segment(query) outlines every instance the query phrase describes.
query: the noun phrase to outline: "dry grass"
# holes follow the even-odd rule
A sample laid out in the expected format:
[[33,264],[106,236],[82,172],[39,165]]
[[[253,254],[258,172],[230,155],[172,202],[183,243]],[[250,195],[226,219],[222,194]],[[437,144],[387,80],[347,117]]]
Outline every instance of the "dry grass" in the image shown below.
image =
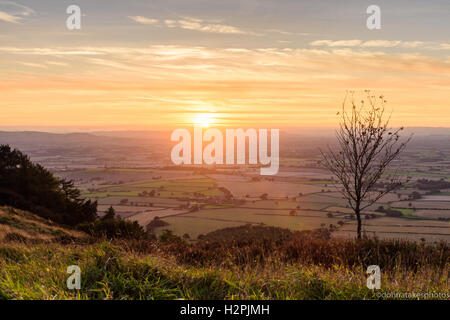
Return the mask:
[[75,230],[61,227],[50,221],[26,211],[4,206],[0,207],[0,208],[0,239],[6,240],[6,241],[19,239],[23,241],[40,242],[48,242],[58,240],[62,238],[85,239],[88,237],[85,233]]
[[[434,245],[402,241],[331,239],[327,230],[296,232],[273,227],[245,226],[220,230],[205,236],[201,241],[191,244],[175,238],[167,242],[144,240],[118,240],[89,244],[84,241],[84,234],[57,226],[27,212],[4,207],[0,209],[0,230],[2,237],[0,241],[0,299],[342,299],[377,299],[374,293],[366,287],[366,267],[374,263],[382,269],[382,292],[449,293],[450,251],[446,243]],[[82,289],[78,291],[67,290],[67,266],[77,264],[82,270]],[[70,242],[60,241],[63,237],[60,233],[73,238]]]
[[[122,242],[112,243],[103,243],[87,246],[68,245],[64,246],[56,244],[26,246],[22,244],[0,244],[0,298],[9,299],[377,299],[373,291],[367,289],[365,267],[361,265],[350,267],[337,263],[329,265],[306,263],[289,263],[279,260],[272,260],[269,264],[243,265],[235,264],[216,266],[195,266],[180,262],[166,251],[154,243]],[[444,293],[449,295],[448,268],[440,269],[429,265],[422,267],[415,271],[402,268],[382,269],[382,292]],[[82,272],[82,288],[78,292],[66,288],[67,266],[77,264]]]

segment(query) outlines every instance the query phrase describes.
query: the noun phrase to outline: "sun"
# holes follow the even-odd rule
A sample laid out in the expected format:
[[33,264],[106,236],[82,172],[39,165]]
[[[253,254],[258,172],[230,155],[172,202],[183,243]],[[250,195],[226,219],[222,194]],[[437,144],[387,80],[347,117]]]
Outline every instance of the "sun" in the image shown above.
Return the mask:
[[207,113],[198,113],[200,114],[196,114],[193,119],[193,122],[195,126],[208,127],[215,123],[215,119],[213,118],[211,114]]

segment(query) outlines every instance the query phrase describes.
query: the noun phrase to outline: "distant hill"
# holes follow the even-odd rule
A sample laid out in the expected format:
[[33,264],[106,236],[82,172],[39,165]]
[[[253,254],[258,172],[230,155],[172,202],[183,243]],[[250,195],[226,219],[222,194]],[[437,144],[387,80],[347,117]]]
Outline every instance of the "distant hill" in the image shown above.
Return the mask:
[[438,135],[450,135],[450,128],[446,127],[408,127],[403,131],[406,133],[413,133],[416,135],[431,135],[429,136]]
[[122,137],[109,137],[97,135],[89,133],[71,133],[63,134],[31,131],[13,132],[0,131],[0,144],[20,145],[21,146],[40,144],[38,145],[46,145],[55,147],[63,145],[68,146],[81,145],[88,146],[93,145],[116,144],[125,144],[129,139]]

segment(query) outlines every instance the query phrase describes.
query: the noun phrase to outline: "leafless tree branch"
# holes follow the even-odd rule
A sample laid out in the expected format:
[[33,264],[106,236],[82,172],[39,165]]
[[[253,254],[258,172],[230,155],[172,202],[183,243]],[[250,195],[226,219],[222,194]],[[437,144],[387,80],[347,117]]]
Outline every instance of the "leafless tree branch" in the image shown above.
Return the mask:
[[[338,180],[342,186],[339,190],[355,213],[358,221],[357,235],[361,239],[361,211],[372,205],[386,194],[402,186],[402,181],[395,175],[388,177],[383,177],[383,175],[390,164],[403,151],[410,140],[411,136],[403,140],[399,139],[403,127],[396,129],[388,128],[392,113],[386,116],[385,110],[386,102],[383,96],[376,97],[366,90],[366,99],[356,103],[354,92],[347,92],[342,106],[340,123],[336,135],[338,148],[334,151],[329,145],[325,151],[320,150],[323,159],[322,163]],[[382,178],[386,181],[382,190],[375,187]]]

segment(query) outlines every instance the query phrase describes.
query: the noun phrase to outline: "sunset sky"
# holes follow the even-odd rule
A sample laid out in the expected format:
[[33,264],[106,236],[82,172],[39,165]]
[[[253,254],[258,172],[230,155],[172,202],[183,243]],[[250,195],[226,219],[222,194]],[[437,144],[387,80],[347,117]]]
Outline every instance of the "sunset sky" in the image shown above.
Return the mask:
[[[375,1],[381,10],[381,30],[368,30],[366,26],[366,9],[373,1],[308,1],[281,0],[213,1],[163,0],[141,1],[133,0],[71,1],[0,1],[0,130],[26,129],[65,130],[133,129],[146,130],[161,128],[175,129],[195,123],[224,126],[266,128],[332,127],[337,124],[336,112],[340,107],[346,90],[372,89],[378,94],[384,94],[393,113],[392,124],[408,126],[450,126],[450,1]],[[80,5],[82,14],[81,30],[70,31],[66,27],[66,8],[72,4]]]

